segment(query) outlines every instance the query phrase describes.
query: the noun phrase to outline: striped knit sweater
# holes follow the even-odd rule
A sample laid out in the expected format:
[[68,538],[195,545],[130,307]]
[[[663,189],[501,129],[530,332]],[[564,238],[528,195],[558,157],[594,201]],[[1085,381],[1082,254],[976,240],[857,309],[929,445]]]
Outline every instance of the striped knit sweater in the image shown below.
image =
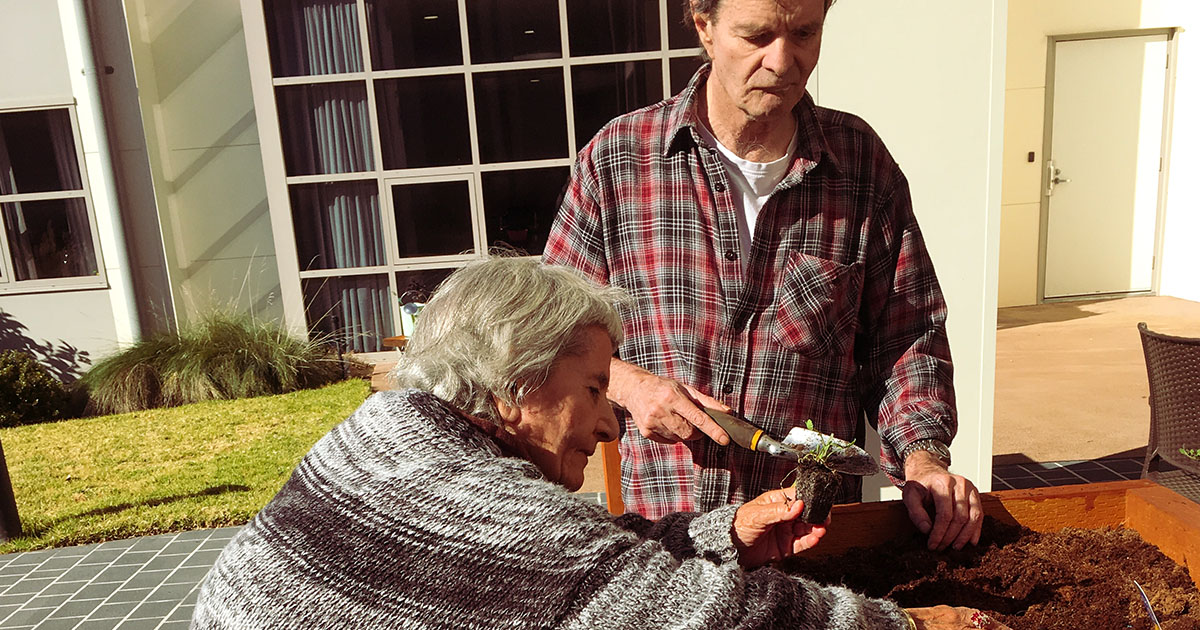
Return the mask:
[[314,446],[276,497],[232,539],[202,584],[192,629],[309,628],[451,628],[458,629],[527,628],[622,629],[696,628],[906,629],[901,611],[892,602],[864,598],[845,589],[819,586],[768,568],[741,570],[730,534],[736,505],[703,514],[672,514],[654,523],[634,514],[617,518],[546,480],[531,462],[505,455],[493,440],[433,395],[413,390],[377,393]]

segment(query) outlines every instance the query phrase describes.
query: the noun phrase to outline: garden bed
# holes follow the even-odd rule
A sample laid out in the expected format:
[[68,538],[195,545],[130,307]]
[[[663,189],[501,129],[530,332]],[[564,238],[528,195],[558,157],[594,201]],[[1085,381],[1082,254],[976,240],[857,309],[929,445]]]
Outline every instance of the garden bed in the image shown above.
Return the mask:
[[844,583],[858,591],[892,598],[906,606],[965,605],[990,611],[1015,629],[1095,630],[1151,628],[1132,582],[1134,578],[1145,588],[1165,630],[1200,630],[1200,506],[1148,480],[986,493],[983,498],[987,518],[979,546],[958,551],[930,552],[924,549],[924,537],[914,530],[900,501],[834,507],[832,529],[818,547],[785,568],[828,583]]

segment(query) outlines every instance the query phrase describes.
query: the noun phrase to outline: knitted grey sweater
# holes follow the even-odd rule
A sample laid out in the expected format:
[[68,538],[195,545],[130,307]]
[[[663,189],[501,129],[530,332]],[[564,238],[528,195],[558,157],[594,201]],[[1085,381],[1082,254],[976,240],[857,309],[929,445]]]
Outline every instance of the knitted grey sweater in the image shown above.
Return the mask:
[[703,514],[673,514],[654,523],[634,514],[617,518],[546,480],[531,462],[504,455],[496,442],[433,395],[411,390],[376,394],[314,446],[276,497],[231,540],[202,584],[192,629],[309,628],[451,628],[694,629],[753,628],[905,629],[907,624],[895,603],[864,598],[845,589],[819,586],[768,568],[741,570],[730,534],[736,505]]

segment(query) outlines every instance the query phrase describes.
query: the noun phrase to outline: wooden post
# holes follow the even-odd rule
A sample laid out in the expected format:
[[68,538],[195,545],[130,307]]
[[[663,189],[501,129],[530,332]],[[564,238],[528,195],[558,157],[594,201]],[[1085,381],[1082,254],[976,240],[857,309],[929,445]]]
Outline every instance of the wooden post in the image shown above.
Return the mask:
[[22,535],[22,531],[14,495],[3,451],[2,444],[0,444],[0,542],[5,542],[11,539]]
[[620,458],[618,447],[618,439],[600,444],[607,508],[614,515],[622,515],[625,510],[621,494],[621,481]]

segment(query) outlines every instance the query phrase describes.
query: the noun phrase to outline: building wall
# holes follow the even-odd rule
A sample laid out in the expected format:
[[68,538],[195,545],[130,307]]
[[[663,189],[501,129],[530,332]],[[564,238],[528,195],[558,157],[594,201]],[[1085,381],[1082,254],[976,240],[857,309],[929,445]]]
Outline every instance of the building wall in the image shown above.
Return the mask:
[[[829,14],[823,42],[819,88],[821,104],[859,114],[880,134],[909,180],[915,209],[949,307],[948,330],[954,362],[960,429],[952,447],[956,469],[986,491],[990,486],[995,346],[996,286],[1000,216],[1000,187],[1007,0],[965,3],[953,0],[898,3],[887,0],[861,0],[835,4]],[[868,480],[866,498],[873,490],[885,499],[898,494],[883,478]]]
[[[1179,36],[1174,123],[1169,167],[1174,174],[1169,183],[1159,270],[1159,293],[1200,301],[1200,279],[1193,271],[1200,267],[1200,251],[1189,243],[1190,236],[1200,232],[1200,222],[1194,209],[1200,202],[1200,182],[1183,174],[1200,169],[1200,149],[1195,142],[1200,133],[1194,113],[1200,105],[1200,55],[1193,41],[1195,29],[1200,27],[1200,6],[1169,0],[1010,0],[1008,27],[1008,67],[1006,72],[1002,210],[999,291],[999,306],[1029,305],[1037,302],[1041,183],[1047,43],[1048,36],[1145,28],[1183,27],[1187,30]],[[1026,160],[1030,150],[1038,156],[1032,164]]]
[[231,308],[267,319],[282,319],[279,286],[240,10],[237,0],[124,0],[144,130],[174,304],[181,321],[215,308]]
[[[85,370],[88,364],[115,347],[117,335],[109,289],[87,289],[0,295],[0,347],[27,350],[50,367],[57,376],[71,380]],[[0,0],[0,58],[6,61],[0,65],[0,109],[69,104],[75,102],[64,41],[63,26],[57,4],[53,2],[28,2],[24,0]]]

